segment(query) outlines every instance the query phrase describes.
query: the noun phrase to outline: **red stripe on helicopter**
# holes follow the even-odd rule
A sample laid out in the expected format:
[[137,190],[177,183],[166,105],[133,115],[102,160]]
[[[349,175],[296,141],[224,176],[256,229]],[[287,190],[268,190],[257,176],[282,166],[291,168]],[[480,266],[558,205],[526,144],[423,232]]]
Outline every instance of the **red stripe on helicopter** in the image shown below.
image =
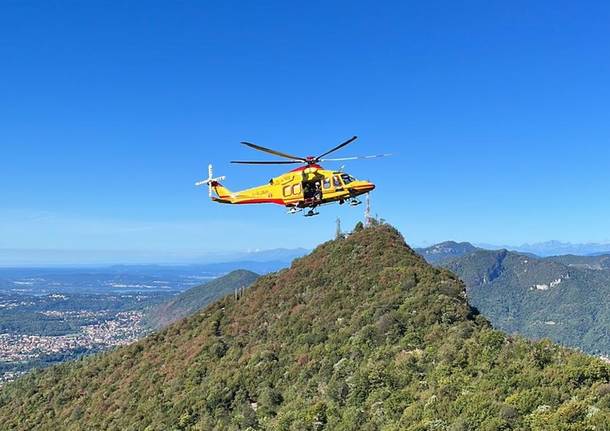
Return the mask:
[[220,202],[234,204],[247,204],[268,203],[272,203],[285,206],[289,204],[281,199],[254,199],[244,200],[237,202],[232,201],[229,195],[224,195],[217,198],[212,196],[212,199]]
[[236,204],[246,204],[265,203],[272,203],[281,205],[285,205],[285,201],[281,199],[248,199],[250,200],[245,200],[238,202],[233,202]]
[[309,168],[322,169],[323,169],[322,166],[321,166],[317,164],[306,164],[308,165],[301,166],[294,169],[289,172],[295,172],[302,171]]

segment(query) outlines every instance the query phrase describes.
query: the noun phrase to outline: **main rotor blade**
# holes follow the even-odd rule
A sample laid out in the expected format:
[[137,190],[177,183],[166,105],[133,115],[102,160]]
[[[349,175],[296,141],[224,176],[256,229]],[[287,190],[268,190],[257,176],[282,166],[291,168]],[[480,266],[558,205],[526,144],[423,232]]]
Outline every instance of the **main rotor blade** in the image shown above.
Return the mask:
[[316,157],[317,162],[318,161],[323,157],[349,144],[358,138],[356,137],[358,136],[353,136],[353,137],[335,147],[328,151]]
[[319,161],[325,162],[326,161],[343,161],[350,160],[369,159],[392,156],[391,155],[393,154],[378,154],[380,155],[359,156],[348,157],[340,158],[334,158],[320,159]]
[[230,163],[239,164],[264,165],[270,165],[291,164],[302,164],[303,162],[299,160],[293,160],[291,161],[230,161]]
[[267,148],[251,143],[243,141],[241,143],[244,145],[248,146],[257,150],[272,154],[281,157],[295,160],[299,160],[305,162],[306,160],[305,158],[294,156],[281,152]]

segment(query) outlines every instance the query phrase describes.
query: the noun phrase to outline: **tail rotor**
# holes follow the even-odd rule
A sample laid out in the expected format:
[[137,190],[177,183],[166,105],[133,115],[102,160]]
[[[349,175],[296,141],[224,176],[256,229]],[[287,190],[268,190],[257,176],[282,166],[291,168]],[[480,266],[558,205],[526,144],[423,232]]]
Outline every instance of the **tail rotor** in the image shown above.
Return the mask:
[[196,186],[208,185],[208,190],[210,199],[212,196],[212,187],[217,183],[222,180],[223,180],[227,177],[223,176],[222,176],[214,178],[213,175],[213,169],[212,164],[208,164],[208,177],[207,179],[196,182],[195,185]]

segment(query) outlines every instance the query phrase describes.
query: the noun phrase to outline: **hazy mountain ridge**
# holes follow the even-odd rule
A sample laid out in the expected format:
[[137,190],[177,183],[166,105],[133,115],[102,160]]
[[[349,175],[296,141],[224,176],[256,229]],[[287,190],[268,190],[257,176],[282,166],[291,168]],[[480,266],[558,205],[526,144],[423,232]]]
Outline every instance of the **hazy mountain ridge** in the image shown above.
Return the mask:
[[604,267],[608,262],[608,258],[600,257],[566,256],[547,258],[538,258],[505,250],[478,250],[478,251],[439,263],[454,272],[466,283],[469,301],[497,327],[511,333],[518,333],[531,338],[548,338],[568,346],[576,347],[593,354],[610,355],[610,339],[608,329],[610,325],[610,310],[607,305],[607,299],[610,295],[610,272]]
[[467,304],[463,284],[447,270],[433,268],[409,248],[397,231],[385,225],[354,232],[349,238],[324,243],[308,256],[296,260],[290,269],[259,278],[240,300],[228,296],[204,310],[132,345],[105,354],[30,374],[6,386],[0,393],[0,422],[10,429],[83,429],[161,430],[170,429],[227,430],[373,430],[490,429],[600,429],[610,421],[610,367],[596,359],[552,345],[508,337],[493,328]]
[[430,263],[435,264],[476,251],[479,249],[470,243],[466,242],[446,241],[429,247],[421,248],[415,248],[415,251],[426,259]]
[[529,244],[513,245],[476,244],[479,247],[485,249],[505,249],[517,252],[528,253],[543,257],[573,254],[571,255],[587,256],[603,254],[610,254],[610,243],[575,243],[563,242],[555,240]]
[[294,259],[307,254],[309,250],[302,248],[281,248],[262,250],[238,251],[204,252],[193,250],[177,252],[168,252],[144,250],[77,250],[55,249],[16,249],[0,248],[0,268],[41,267],[83,267],[134,266],[160,266],[169,267],[179,265],[201,265],[225,263],[232,263],[241,261],[252,262],[279,262],[288,263]]
[[144,324],[154,329],[161,328],[175,321],[193,314],[204,307],[228,294],[232,294],[239,289],[244,289],[250,286],[260,275],[253,272],[245,270],[235,270],[223,276],[201,285],[189,289],[147,311],[144,318]]
[[610,270],[610,254],[601,254],[603,255],[580,256],[572,255],[554,256],[546,258],[548,260],[564,264],[571,267],[598,270]]

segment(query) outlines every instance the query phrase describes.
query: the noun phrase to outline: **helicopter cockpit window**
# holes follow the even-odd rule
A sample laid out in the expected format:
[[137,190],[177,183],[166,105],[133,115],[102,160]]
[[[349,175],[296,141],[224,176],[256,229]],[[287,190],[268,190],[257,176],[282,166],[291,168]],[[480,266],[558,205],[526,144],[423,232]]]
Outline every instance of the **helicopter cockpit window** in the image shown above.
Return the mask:
[[323,188],[325,189],[329,189],[331,185],[331,183],[329,178],[325,178],[323,181]]
[[283,192],[284,196],[290,196],[292,193],[292,189],[290,185],[283,187]]
[[292,194],[297,195],[299,195],[301,192],[301,184],[296,184],[292,186]]
[[334,187],[341,187],[342,185],[341,180],[339,176],[334,176],[333,179],[333,183]]
[[352,182],[356,180],[348,174],[342,174],[341,177],[342,178],[344,183],[347,184],[351,183]]

